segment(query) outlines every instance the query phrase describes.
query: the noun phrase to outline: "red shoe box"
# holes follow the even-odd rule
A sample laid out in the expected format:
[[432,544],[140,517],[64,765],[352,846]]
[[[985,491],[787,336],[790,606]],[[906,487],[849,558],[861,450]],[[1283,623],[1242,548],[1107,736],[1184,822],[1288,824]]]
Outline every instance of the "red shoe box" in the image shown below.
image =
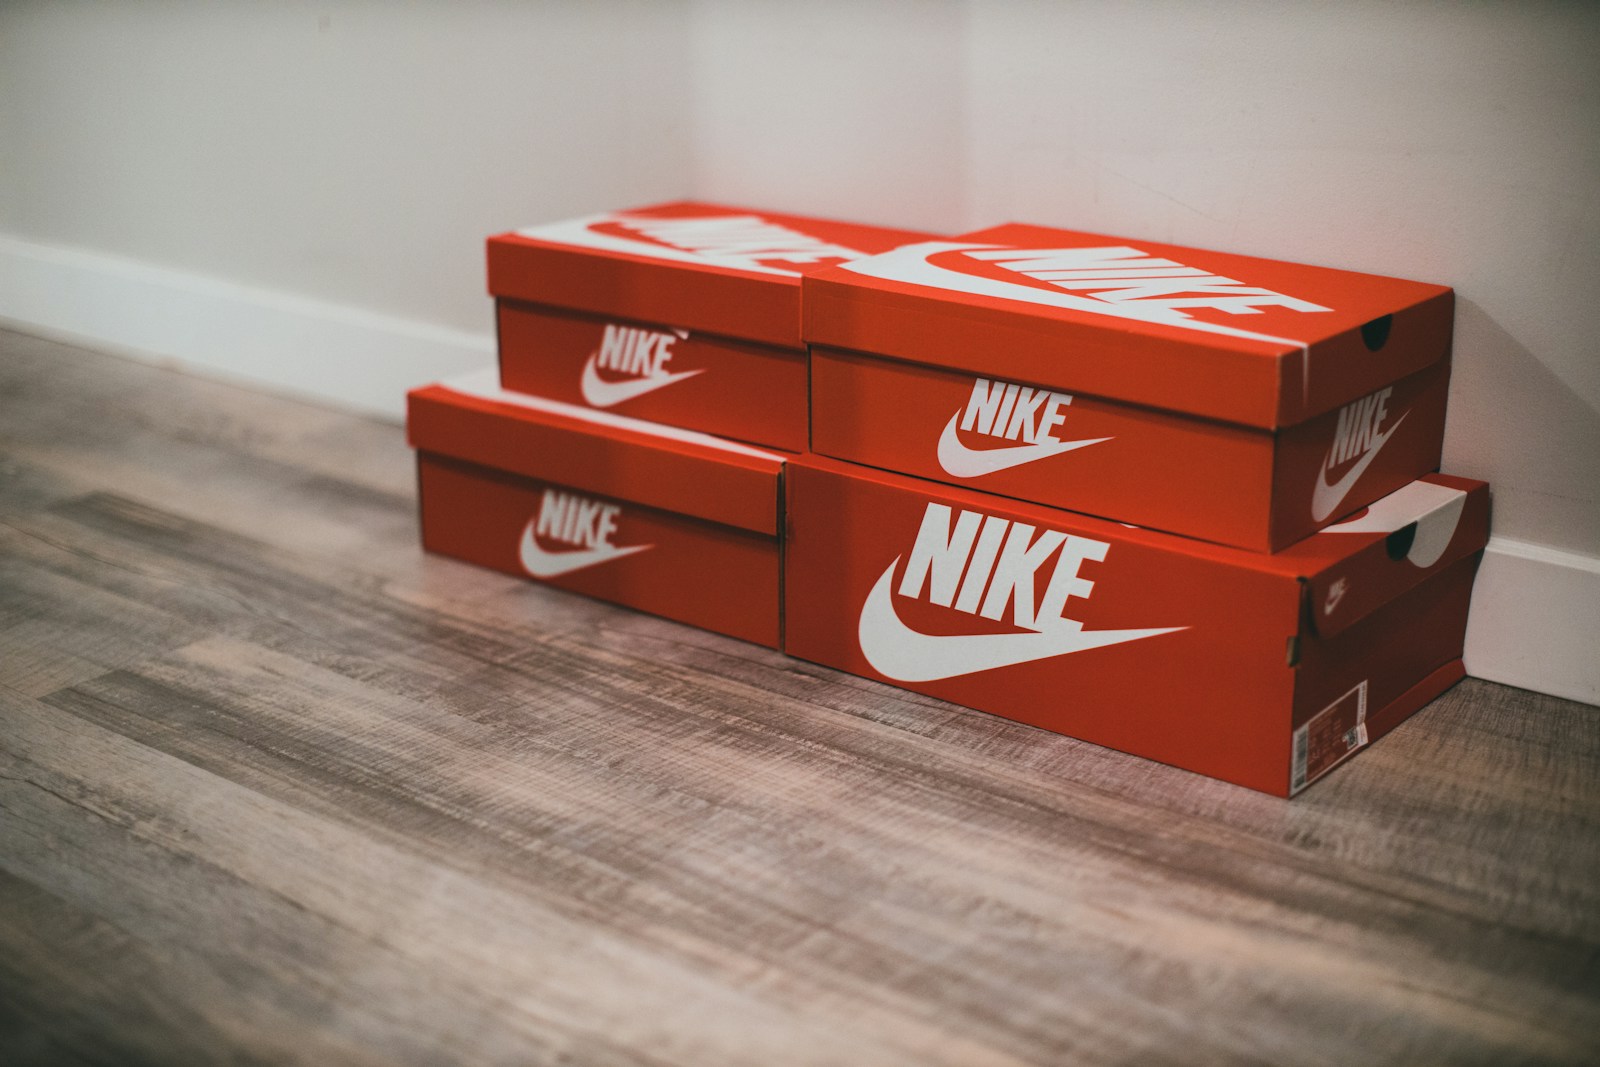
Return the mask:
[[505,388],[789,450],[804,450],[807,441],[807,361],[800,330],[800,278],[808,272],[924,239],[923,234],[688,201],[570,220],[491,237],[488,242],[489,289],[497,299],[502,384]]
[[414,390],[408,397],[408,436],[418,453],[422,538],[425,549],[774,648],[781,639],[781,474],[787,457],[697,433],[500,390],[491,370],[482,375]]
[[1274,794],[1289,796],[1388,730],[1459,679],[1469,592],[1487,532],[1488,492],[1485,483],[1431,474],[1276,555],[1243,551],[813,456],[800,456],[787,465],[786,650],[792,655]]
[[1316,267],[1024,225],[1007,225],[949,240],[924,241],[808,275],[804,282],[805,337],[813,346],[812,449],[821,454],[1258,551],[1276,551],[1439,466],[1448,379],[1454,293],[1446,287]]

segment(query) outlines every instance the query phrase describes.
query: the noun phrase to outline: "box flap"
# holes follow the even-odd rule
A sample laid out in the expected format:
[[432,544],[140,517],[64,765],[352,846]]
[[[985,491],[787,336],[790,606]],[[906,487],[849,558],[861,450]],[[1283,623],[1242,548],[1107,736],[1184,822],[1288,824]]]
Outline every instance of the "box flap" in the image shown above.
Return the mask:
[[923,241],[811,273],[804,279],[804,333],[808,341],[1265,428],[1284,427],[1337,407],[1441,359],[1449,349],[1454,295],[1447,287],[1353,272],[1012,223],[948,240]]
[[416,389],[408,395],[407,437],[414,448],[590,492],[775,536],[779,529],[779,481],[786,455],[694,432],[499,389],[494,368],[465,377]]
[[1434,473],[1412,483],[1288,549],[1302,566],[1307,625],[1313,633],[1327,637],[1343,630],[1438,571],[1487,545],[1489,498],[1487,483]]
[[801,347],[799,277],[810,271],[881,252],[930,235],[912,232],[686,201],[590,216],[526,228],[488,238],[488,290],[497,297],[663,324],[792,347]]

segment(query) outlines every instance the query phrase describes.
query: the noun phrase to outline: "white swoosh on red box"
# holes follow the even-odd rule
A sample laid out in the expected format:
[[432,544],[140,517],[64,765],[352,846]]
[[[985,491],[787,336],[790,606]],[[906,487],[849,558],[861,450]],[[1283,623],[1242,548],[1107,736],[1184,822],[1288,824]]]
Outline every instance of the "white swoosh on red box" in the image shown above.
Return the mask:
[[519,548],[519,559],[525,570],[536,578],[552,578],[650,549],[654,545],[611,546],[556,552],[549,551],[540,546],[534,534],[534,525],[531,521],[525,526]]
[[942,253],[1001,249],[1007,246],[939,241],[929,241],[900,247],[875,256],[838,264],[842,269],[870,277],[953,291],[1140,321],[1304,349],[1305,342],[1193,318],[1177,309],[1131,301],[1117,304],[1015,282],[954,270],[929,262],[929,258]]
[[938,443],[937,454],[941,467],[953,477],[975,478],[1020,465],[1037,461],[1107,440],[1112,438],[1085,439],[1067,442],[1051,440],[1017,446],[978,450],[967,447],[957,436],[957,426],[962,412],[958,411],[945,426]]
[[580,383],[581,392],[586,402],[592,406],[600,408],[608,408],[702,373],[704,368],[695,369],[647,377],[609,381],[599,377],[596,362],[598,356],[591,354],[584,366]]
[[1170,633],[1187,627],[1087,631],[1070,624],[1040,632],[964,635],[929,635],[908,627],[897,615],[892,600],[892,576],[900,561],[898,556],[878,579],[862,605],[857,635],[862,653],[873,668],[887,678],[906,683],[941,680]]
[[[641,225],[666,221],[681,224],[700,222],[725,223],[730,216],[713,216],[702,219],[604,214],[573,219],[517,230],[518,235],[538,240],[665,260],[720,267],[757,273],[793,277],[800,276],[795,270],[767,266],[743,257],[702,253],[663,244],[643,238],[630,238],[614,234],[595,231],[591,226],[616,223]],[[759,216],[750,216],[754,221],[767,221]]]
[[1367,449],[1350,470],[1331,486],[1326,480],[1327,465],[1332,456],[1332,448],[1319,470],[1316,483],[1313,487],[1311,513],[1314,521],[1320,522],[1334,514],[1361,476],[1409,413],[1408,411],[1395,420],[1388,429],[1371,440]]

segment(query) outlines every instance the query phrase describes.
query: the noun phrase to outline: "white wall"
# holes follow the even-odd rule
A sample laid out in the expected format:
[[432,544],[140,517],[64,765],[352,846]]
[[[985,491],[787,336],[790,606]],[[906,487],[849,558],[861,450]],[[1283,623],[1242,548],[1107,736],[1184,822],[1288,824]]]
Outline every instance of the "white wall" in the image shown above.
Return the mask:
[[802,3],[701,0],[695,4],[691,72],[695,192],[734,203],[779,203],[798,212],[946,232],[988,224],[967,210],[973,191],[967,178],[967,12],[964,4],[909,0],[808,0]]
[[1452,283],[1460,298],[1445,469],[1494,482],[1496,536],[1474,613],[1468,665],[1474,672],[1589,700],[1600,700],[1600,114],[1600,5],[1316,4],[855,0],[599,3],[54,3],[0,5],[0,316],[392,411],[405,384],[483,357],[489,347],[480,237],[520,223],[687,194],[951,232],[1015,218]]
[[339,2],[144,0],[134,3],[39,0],[0,4],[0,315],[396,415],[407,385],[490,359],[492,325],[484,289],[482,237],[532,221],[679,196],[691,183],[688,5],[680,2]]

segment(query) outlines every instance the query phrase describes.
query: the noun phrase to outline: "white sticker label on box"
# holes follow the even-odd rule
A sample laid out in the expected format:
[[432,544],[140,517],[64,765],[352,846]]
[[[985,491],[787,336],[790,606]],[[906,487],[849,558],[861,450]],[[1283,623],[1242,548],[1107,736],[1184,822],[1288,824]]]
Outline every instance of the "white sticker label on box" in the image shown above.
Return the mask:
[[1318,713],[1294,732],[1292,753],[1290,794],[1294,795],[1370,742],[1366,724],[1368,682],[1364,680],[1355,687]]

